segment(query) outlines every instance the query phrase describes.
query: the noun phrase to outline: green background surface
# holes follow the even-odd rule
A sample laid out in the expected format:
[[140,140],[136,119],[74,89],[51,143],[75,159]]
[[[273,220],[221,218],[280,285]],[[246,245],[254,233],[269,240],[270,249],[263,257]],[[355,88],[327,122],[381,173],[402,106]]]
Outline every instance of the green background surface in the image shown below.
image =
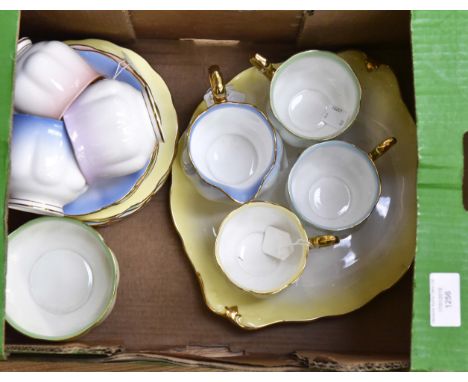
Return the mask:
[[[412,336],[411,370],[438,370],[455,371],[468,370],[468,302],[466,298],[468,294],[468,215],[463,206],[462,186],[463,180],[463,135],[468,129],[468,11],[414,11],[412,19],[412,40],[418,135],[419,166],[418,173],[418,216]],[[430,327],[429,276],[430,272],[456,272],[460,274],[461,286],[461,327],[455,328]]]
[[5,264],[7,228],[6,221],[7,186],[8,182],[9,162],[9,143],[12,109],[13,78],[16,50],[16,43],[18,31],[19,12],[15,11],[0,11],[0,201],[0,215],[3,217],[0,222],[0,229],[2,233],[0,236],[0,358],[4,358],[4,334],[5,284],[6,264]]

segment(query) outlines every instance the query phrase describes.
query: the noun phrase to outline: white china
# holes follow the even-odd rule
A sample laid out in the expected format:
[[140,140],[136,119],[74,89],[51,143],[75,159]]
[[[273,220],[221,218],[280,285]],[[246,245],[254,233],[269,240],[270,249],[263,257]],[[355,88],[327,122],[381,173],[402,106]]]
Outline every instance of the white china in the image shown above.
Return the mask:
[[[238,203],[245,203],[256,197],[262,188],[266,189],[273,184],[278,175],[281,163],[283,149],[281,140],[263,113],[253,106],[249,104],[230,102],[226,99],[225,91],[221,76],[217,67],[210,67],[210,76],[215,103],[193,121],[185,138],[186,150],[182,158],[182,163],[186,173],[204,197],[211,200],[232,200]],[[216,85],[221,87],[221,94],[214,94],[217,90]]]
[[332,139],[343,133],[354,121],[360,108],[361,92],[359,81],[348,63],[336,54],[330,52],[314,50],[297,53],[283,63],[276,69],[261,56],[257,54],[251,62],[271,78],[270,97],[270,103],[267,109],[267,115],[280,133],[285,142],[296,147],[306,147],[316,142]]
[[[121,199],[116,203],[108,206],[101,210],[84,215],[75,215],[74,218],[92,225],[105,225],[115,222],[140,210],[163,186],[168,178],[174,157],[176,142],[178,138],[178,129],[177,116],[169,89],[161,77],[145,59],[133,51],[103,40],[87,39],[88,40],[70,41],[65,42],[81,54],[100,73],[134,85],[138,85],[137,81],[132,81],[128,75],[131,71],[143,86],[144,90],[148,95],[147,99],[153,100],[151,110],[158,124],[155,128],[160,129],[160,137],[155,148],[156,157],[145,170],[146,174],[135,185],[130,194]],[[93,52],[102,52],[102,57],[106,56],[112,59],[118,65],[111,68],[101,60],[89,60]]]
[[27,336],[40,339],[59,341],[77,337],[106,318],[114,305],[119,276],[118,265],[114,256],[101,237],[91,228],[72,219],[47,217],[31,220],[8,236],[8,269],[6,283],[6,318],[8,323]]
[[87,190],[86,182],[75,160],[71,146],[62,121],[46,118],[20,114],[15,114],[13,118],[13,128],[10,157],[11,165],[9,189],[9,207],[35,213],[63,215],[63,206],[77,198]]
[[372,160],[367,153],[353,145],[342,141],[330,141],[314,145],[303,152],[291,170],[288,179],[288,195],[292,208],[303,220],[319,229],[330,231],[340,231],[352,228],[365,220],[370,214],[379,200],[381,190],[379,174]]
[[[216,258],[222,270],[231,281],[241,289],[260,294],[269,294],[283,289],[297,279],[305,267],[308,251],[308,238],[297,217],[285,208],[261,202],[254,202],[245,205],[235,210],[225,218],[219,229],[215,247]],[[291,253],[284,261],[265,253],[262,249],[265,232],[268,227],[274,227],[289,235],[292,243],[300,242],[299,245],[291,246]]]
[[215,256],[220,267],[230,281],[244,291],[259,295],[267,295],[280,292],[298,279],[304,270],[310,247],[328,246],[335,244],[340,240],[333,236],[319,236],[309,240],[307,234],[296,215],[284,207],[266,202],[253,202],[245,204],[232,212],[223,220],[219,229],[215,245]]
[[154,150],[156,143],[156,137],[152,122],[147,108],[142,93],[127,83],[111,79],[104,79],[89,86],[75,101],[66,112],[64,116],[65,125],[71,140],[78,163],[85,177],[90,184],[98,180],[128,175],[140,170],[146,165]]
[[46,41],[33,44],[27,39],[22,39],[18,45],[18,53],[15,74],[14,106],[17,112],[57,119],[61,118],[68,107],[79,94],[91,83],[101,76],[94,70],[69,46],[59,41]]
[[[361,110],[353,127],[344,133],[343,139],[363,148],[369,148],[389,136],[396,136],[399,142],[378,164],[382,182],[382,194],[373,212],[357,229],[346,235],[340,234],[340,244],[311,252],[304,271],[298,281],[280,293],[263,298],[247,293],[231,283],[213,259],[216,238],[221,222],[236,206],[211,202],[201,196],[186,177],[178,159],[173,164],[171,194],[171,210],[175,225],[181,237],[187,255],[200,282],[200,289],[207,307],[214,313],[245,329],[257,329],[277,323],[310,321],[321,317],[341,315],[357,309],[397,282],[409,268],[414,258],[416,230],[416,179],[417,159],[416,126],[401,97],[396,77],[387,65],[371,65],[364,53],[357,51],[349,51],[338,54],[350,64],[362,84],[363,92]],[[245,102],[257,105],[262,110],[266,110],[269,99],[270,81],[255,68],[249,68],[236,76],[230,83],[232,89],[245,95]],[[286,193],[288,172],[285,168],[270,191],[263,198],[287,207]],[[285,145],[285,153],[291,166],[296,162],[301,150]],[[305,227],[309,237],[323,233],[311,226]],[[205,109],[202,103],[195,112],[195,117]],[[178,158],[182,155],[183,145],[179,144]]]

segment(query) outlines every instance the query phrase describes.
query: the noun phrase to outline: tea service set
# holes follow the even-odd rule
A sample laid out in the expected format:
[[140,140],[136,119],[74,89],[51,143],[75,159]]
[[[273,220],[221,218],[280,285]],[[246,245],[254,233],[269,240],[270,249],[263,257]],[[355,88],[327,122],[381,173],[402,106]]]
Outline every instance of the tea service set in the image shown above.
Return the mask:
[[[75,338],[102,322],[109,315],[115,301],[119,278],[117,260],[100,235],[90,227],[94,221],[79,222],[78,217],[117,205],[153,177],[165,143],[173,136],[172,153],[176,148],[176,128],[169,127],[169,108],[163,99],[158,101],[130,59],[119,60],[96,49],[78,49],[56,41],[36,43],[21,40],[18,45],[14,117],[11,147],[10,208],[52,216],[32,220],[9,235],[6,317],[11,326],[29,337],[58,341]],[[329,52],[313,50],[296,54],[278,66],[258,54],[251,58],[252,68],[268,81],[267,106],[231,100],[220,69],[215,64],[208,69],[211,104],[195,115],[179,143],[179,153],[173,165],[173,191],[181,175],[205,202],[225,212],[215,230],[214,242],[210,244],[213,256],[206,261],[217,268],[215,278],[236,288],[255,302],[285,295],[301,278],[311,260],[321,252],[330,252],[352,233],[359,230],[378,205],[382,187],[377,160],[396,144],[396,139],[390,135],[368,151],[338,138],[352,127],[359,114],[362,94],[361,84],[352,67],[339,55]],[[127,216],[141,208],[163,183],[167,174],[159,167],[157,177],[140,201],[120,213],[119,217]],[[171,190],[171,209],[176,227],[185,243],[175,198]],[[118,73],[105,69],[104,61],[110,58]],[[269,196],[278,192],[282,194],[281,202]],[[98,200],[92,212],[87,202]],[[244,327],[231,313],[225,312],[237,324]],[[111,194],[112,203],[99,197]],[[127,80],[116,80],[123,72]]]
[[[254,105],[229,101],[219,66],[209,67],[209,75],[213,104],[193,120],[185,134],[181,164],[185,174],[203,197],[214,202],[235,203],[242,205],[227,215],[218,229],[214,251],[217,262],[227,278],[239,288],[255,295],[269,295],[278,293],[297,281],[304,269],[310,248],[313,256],[316,248],[338,244],[340,235],[346,236],[369,216],[377,204],[381,191],[380,175],[374,162],[396,143],[396,138],[390,137],[381,142],[368,154],[351,143],[334,139],[350,127],[358,114],[361,96],[360,83],[350,66],[336,54],[319,51],[310,51],[297,54],[281,64],[277,70],[263,57],[257,54],[251,59],[252,64],[270,80],[269,107],[266,115]],[[281,206],[267,201],[265,195],[277,183],[280,171],[289,171],[285,194],[289,205]],[[285,145],[297,148],[302,152],[294,165],[288,168]],[[313,226],[323,234],[308,238],[303,225]]]

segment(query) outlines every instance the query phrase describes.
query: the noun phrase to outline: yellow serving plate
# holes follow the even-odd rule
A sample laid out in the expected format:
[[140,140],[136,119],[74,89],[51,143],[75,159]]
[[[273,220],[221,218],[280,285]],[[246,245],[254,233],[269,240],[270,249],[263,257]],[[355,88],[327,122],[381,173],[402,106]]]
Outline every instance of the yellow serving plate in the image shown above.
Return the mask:
[[[209,309],[245,329],[258,329],[275,323],[307,321],[326,316],[345,314],[364,305],[381,292],[389,288],[398,281],[411,265],[415,251],[416,213],[416,177],[417,155],[415,124],[402,100],[397,81],[391,69],[385,65],[378,66],[369,62],[365,54],[356,50],[339,53],[351,66],[360,80],[363,92],[360,112],[354,124],[340,139],[353,143],[366,150],[370,150],[376,144],[389,136],[395,136],[399,143],[377,163],[382,180],[382,195],[374,212],[358,230],[343,238],[338,246],[310,252],[305,272],[296,283],[281,293],[265,298],[257,298],[239,289],[229,282],[216,263],[214,252],[214,245],[217,231],[222,220],[236,206],[208,201],[199,195],[183,172],[180,164],[181,146],[179,142],[178,155],[172,166],[171,209],[174,222],[200,283],[204,299]],[[245,95],[245,102],[255,104],[265,112],[268,100],[269,81],[253,67],[240,73],[229,83],[234,90]],[[283,171],[275,188],[261,198],[285,205],[285,182],[288,174],[287,168]],[[299,154],[297,150],[286,148],[290,168]],[[193,118],[207,108],[203,101],[195,111]],[[308,235],[319,233],[309,228]]]
[[75,218],[93,225],[108,224],[137,211],[146,204],[153,195],[162,187],[170,172],[171,165],[174,159],[178,130],[177,116],[168,87],[156,71],[140,56],[132,51],[103,40],[89,39],[83,40],[65,41],[70,45],[83,45],[107,52],[124,60],[131,64],[132,68],[145,80],[151,91],[160,114],[160,126],[164,141],[159,143],[157,157],[153,167],[144,177],[131,194],[120,202],[94,213],[76,216]]

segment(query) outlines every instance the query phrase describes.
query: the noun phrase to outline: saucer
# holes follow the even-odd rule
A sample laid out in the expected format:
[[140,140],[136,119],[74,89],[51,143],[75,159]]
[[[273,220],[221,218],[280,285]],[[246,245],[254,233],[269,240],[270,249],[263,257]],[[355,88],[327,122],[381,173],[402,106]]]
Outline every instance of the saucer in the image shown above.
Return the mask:
[[[110,205],[99,211],[95,211],[82,215],[72,216],[91,225],[102,225],[116,221],[137,211],[161,188],[168,176],[175,153],[175,147],[178,131],[176,112],[172,103],[171,95],[164,81],[142,57],[132,51],[103,40],[88,39],[90,40],[68,41],[66,43],[76,48],[87,50],[93,49],[126,62],[131,65],[133,75],[143,80],[147,85],[147,90],[151,95],[145,100],[151,104],[155,111],[155,119],[161,138],[158,145],[157,160],[154,161],[153,166],[149,165],[144,175],[138,179],[142,181],[134,187],[130,193],[116,203]],[[106,60],[100,57],[98,61],[95,56],[95,63],[101,72],[110,76],[113,70],[105,69],[103,64]],[[132,80],[125,73],[125,68],[117,78],[123,80]],[[126,187],[128,190],[128,182]]]
[[[182,239],[186,253],[200,282],[206,305],[215,313],[227,318],[240,327],[248,329],[256,329],[280,322],[310,321],[321,317],[344,314],[359,308],[383,291],[389,288],[399,280],[411,265],[415,251],[416,209],[416,169],[417,159],[415,123],[402,100],[397,81],[391,69],[387,65],[370,66],[364,53],[357,51],[347,51],[339,54],[354,69],[363,89],[360,112],[354,124],[340,139],[352,143],[366,151],[371,150],[375,144],[390,136],[395,136],[399,143],[377,165],[382,181],[382,194],[376,207],[367,220],[355,231],[341,239],[339,245],[310,252],[305,270],[299,280],[281,293],[260,299],[239,289],[228,280],[216,264],[214,253],[216,236],[220,225],[225,216],[233,210],[233,206],[211,202],[201,197],[184,174],[180,164],[182,144],[179,144],[178,158],[173,163],[171,195],[171,210],[174,223]],[[233,89],[246,95],[245,102],[254,104],[265,112],[268,103],[269,81],[257,69],[249,68],[234,78],[230,83]],[[261,198],[287,207],[286,184],[289,169],[283,169],[276,184]],[[302,151],[288,146],[286,150],[290,169]],[[204,101],[196,110],[192,120],[206,108]],[[323,233],[308,227],[308,237]]]
[[[98,212],[109,206],[117,204],[121,202],[131,195],[136,189],[152,168],[157,157],[158,146],[156,146],[151,159],[147,163],[144,168],[130,175],[104,180],[90,185],[87,191],[77,199],[70,203],[64,206],[64,214],[70,217],[74,217]],[[91,50],[87,47],[75,45],[73,47],[88,64],[101,75],[106,78],[112,78],[127,83],[140,91],[144,91],[144,86],[125,64],[120,62],[118,58],[109,55],[104,52],[95,50]]]
[[6,294],[6,319],[11,326],[29,337],[47,340],[60,341],[77,337],[103,321],[111,311],[115,301],[119,277],[117,260],[98,233],[84,224],[72,219],[45,217],[33,220],[25,224],[9,235],[8,242],[8,268]]

